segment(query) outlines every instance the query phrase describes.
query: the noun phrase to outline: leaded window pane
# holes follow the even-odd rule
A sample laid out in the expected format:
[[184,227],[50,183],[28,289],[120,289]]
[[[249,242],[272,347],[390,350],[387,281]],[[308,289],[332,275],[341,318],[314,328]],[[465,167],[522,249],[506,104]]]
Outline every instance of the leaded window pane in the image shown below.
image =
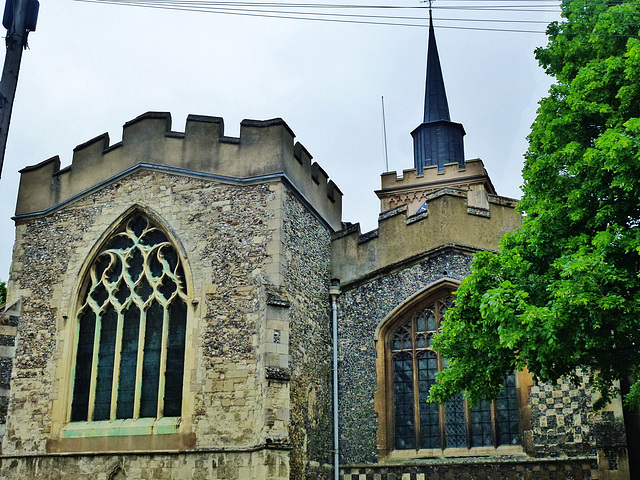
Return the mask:
[[143,264],[144,260],[141,252],[139,248],[133,248],[129,255],[127,259],[128,273],[131,281],[134,285],[138,281],[143,271]]
[[415,423],[414,410],[413,371],[413,365],[411,354],[404,352],[394,355],[394,392],[395,424],[396,431],[395,440],[396,449],[410,449],[415,447],[414,430]]
[[441,448],[440,439],[440,409],[439,405],[426,402],[431,387],[435,382],[435,377],[438,370],[438,360],[436,352],[424,350],[418,353],[419,404],[420,414],[420,424],[421,448]]
[[78,313],[78,338],[71,417],[72,421],[167,416],[179,416],[181,412],[187,307],[184,274],[179,255],[164,233],[145,217],[139,213],[127,221],[122,229],[114,235],[97,257],[85,281],[83,300]]
[[140,320],[140,311],[136,305],[132,305],[125,313],[124,318],[124,325],[122,339],[122,345],[120,365],[120,372],[118,386],[118,397],[116,417],[120,419],[125,418],[132,418],[134,414],[135,395],[136,387],[136,368],[138,353],[139,332]]
[[90,309],[86,308],[79,314],[79,339],[76,357],[75,386],[73,394],[73,404],[71,421],[86,421],[88,418],[88,413],[91,378],[91,371],[93,354],[95,331],[95,313]]
[[493,434],[492,403],[487,401],[482,401],[474,407],[470,409],[471,425],[472,446],[476,447],[483,446],[494,446]]
[[160,368],[163,311],[158,302],[153,302],[146,315],[146,322],[144,346],[142,387],[141,400],[140,417],[156,417],[157,413],[158,392]]
[[446,443],[446,447],[451,448],[463,448],[467,447],[467,436],[466,432],[467,428],[467,424],[465,416],[465,403],[463,395],[457,395],[445,404]]
[[166,380],[164,404],[164,416],[179,416],[182,402],[182,389],[184,366],[186,315],[187,307],[185,302],[178,298],[171,306],[171,317],[169,325],[166,367],[165,376]]
[[436,331],[436,319],[434,313],[431,309],[430,309],[425,312],[425,314],[427,317],[427,330],[430,331]]
[[101,321],[100,338],[98,356],[98,363],[93,420],[106,420],[110,418],[111,398],[114,368],[115,348],[117,328],[117,314],[113,306],[109,305],[101,317]]
[[520,437],[519,410],[518,408],[515,375],[511,374],[506,377],[504,385],[504,389],[498,396],[496,400],[497,420],[496,424],[498,445],[516,445],[521,442]]
[[424,401],[419,404],[420,412],[420,416],[421,428],[420,432],[421,436],[421,448],[437,449],[441,448],[440,421],[440,407],[441,406]]

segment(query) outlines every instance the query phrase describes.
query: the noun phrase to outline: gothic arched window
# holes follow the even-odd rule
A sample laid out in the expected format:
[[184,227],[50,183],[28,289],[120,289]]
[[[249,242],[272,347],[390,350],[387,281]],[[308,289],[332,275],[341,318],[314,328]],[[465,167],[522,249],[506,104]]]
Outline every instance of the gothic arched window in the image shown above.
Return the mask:
[[187,309],[187,296],[184,271],[177,251],[164,232],[144,215],[136,212],[113,236],[95,258],[84,281],[79,309],[77,314],[78,338],[70,421],[92,421],[122,419],[173,417],[181,415]]
[[472,408],[461,394],[442,406],[426,402],[431,386],[435,383],[437,372],[445,368],[447,361],[431,348],[433,336],[439,329],[445,312],[453,304],[453,298],[449,290],[434,299],[404,314],[386,331],[387,407],[388,417],[387,450],[436,450],[517,445],[521,444],[516,382],[515,375],[508,375],[505,380],[505,387],[495,402],[484,401]]

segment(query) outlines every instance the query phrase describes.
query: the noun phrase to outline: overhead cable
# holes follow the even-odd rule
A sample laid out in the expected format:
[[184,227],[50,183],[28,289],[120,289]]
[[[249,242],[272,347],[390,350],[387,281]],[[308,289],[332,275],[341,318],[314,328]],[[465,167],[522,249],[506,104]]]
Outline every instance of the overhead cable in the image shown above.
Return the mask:
[[[281,10],[277,10],[273,8],[366,8],[372,10],[383,8],[417,8],[409,7],[382,5],[371,5],[367,6],[350,4],[296,4],[280,2],[267,3],[235,1],[183,0],[74,0],[79,2],[133,6],[144,8],[163,9],[214,14],[300,20],[322,22],[343,23],[428,28],[427,19],[420,16],[401,16],[358,14],[351,14],[332,12],[324,12]],[[486,24],[499,23],[524,24],[549,24],[551,20],[505,19],[496,19],[442,18],[437,21],[450,22],[482,22]],[[497,28],[438,24],[438,28],[465,30],[544,34],[544,30],[534,30],[519,28]],[[629,35],[603,34],[597,35],[629,37]],[[478,10],[474,7],[465,7],[464,10]],[[633,25],[628,23],[621,23],[615,25],[626,26]],[[517,2],[531,0],[508,0]],[[507,0],[490,0],[494,2]],[[494,11],[506,11],[503,9],[498,9]],[[538,13],[545,10],[534,10]],[[247,8],[256,6],[262,8]],[[420,23],[409,23],[415,21]],[[542,2],[547,0],[537,0]]]

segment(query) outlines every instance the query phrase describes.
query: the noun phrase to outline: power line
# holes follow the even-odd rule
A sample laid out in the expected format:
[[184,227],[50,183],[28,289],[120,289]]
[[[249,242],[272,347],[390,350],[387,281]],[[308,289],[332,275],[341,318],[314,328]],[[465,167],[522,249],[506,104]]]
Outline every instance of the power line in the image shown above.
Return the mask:
[[[412,7],[381,5],[327,4],[297,4],[281,2],[275,3],[266,3],[235,1],[223,1],[163,0],[74,0],[86,3],[95,3],[134,6],[142,8],[150,8],[226,15],[289,19],[310,21],[340,23],[427,28],[426,18],[419,16],[399,16],[385,15],[351,14],[332,12],[315,12],[309,11],[301,12],[289,10],[275,10],[275,8],[341,8],[366,8],[370,10],[393,8],[425,8],[424,6]],[[439,24],[438,28],[465,30],[544,34],[546,31],[517,28],[505,28],[477,27],[457,25],[445,25]],[[465,22],[504,23],[549,24],[550,20],[491,19],[442,18],[437,21],[452,22]],[[603,34],[597,34],[603,36],[612,36],[629,37],[629,35]],[[461,10],[479,10],[474,7],[457,7]],[[529,0],[491,0],[496,1],[531,1]],[[615,24],[623,26],[636,25],[627,23]],[[421,23],[407,23],[414,20]],[[498,9],[494,11],[506,11],[503,9]],[[538,13],[544,10],[533,10]],[[258,6],[261,8],[247,8]],[[530,10],[517,10],[519,12]],[[542,2],[547,0],[537,0]]]
[[[424,5],[395,5],[373,4],[325,3],[301,3],[279,2],[264,2],[232,1],[200,0],[153,0],[157,3],[164,3],[194,5],[208,4],[229,5],[269,6],[306,7],[323,8],[350,8],[393,9],[429,9],[429,7]],[[538,8],[542,2],[549,1],[557,5],[557,11],[559,8],[558,0],[537,0],[534,4],[522,5],[519,7],[534,8]],[[450,8],[454,5],[447,6],[441,5],[433,5],[432,9]],[[483,5],[479,7],[499,8],[503,8],[504,5]],[[457,8],[469,8],[469,6],[459,5],[454,6]],[[135,0],[128,3],[135,3]],[[477,0],[485,2],[487,0]],[[501,0],[492,0],[496,2]],[[475,1],[473,0],[464,0],[467,1]],[[507,1],[515,1],[513,0],[504,0]],[[478,7],[476,4],[473,8]]]
[[[336,9],[415,9],[422,10],[430,8],[424,5],[380,5],[376,4],[312,3],[264,2],[234,1],[194,0],[128,0],[126,4],[148,4],[191,7],[224,6],[233,6],[269,8],[274,7],[297,8],[310,8],[321,9],[325,8]],[[517,2],[531,2],[531,0],[489,0],[493,2],[508,2],[512,5],[500,5],[486,4],[488,0],[460,0],[466,2],[482,2],[486,5],[466,5],[462,4],[444,5],[440,4],[431,6],[435,10],[488,10],[522,12],[541,12],[558,13],[560,9],[559,0],[536,0],[535,3],[519,4]],[[622,5],[640,5],[640,2],[626,2]],[[585,1],[582,6],[601,5]],[[119,4],[123,0],[117,0]],[[452,2],[453,0],[441,0]],[[549,9],[552,5],[556,7]],[[551,5],[544,5],[545,2]],[[101,0],[96,0],[97,4]]]
[[[198,9],[231,11],[249,11],[253,13],[267,13],[291,15],[299,15],[298,12],[274,10],[266,10],[262,8],[275,8],[279,7],[296,8],[332,8],[337,7],[350,8],[355,7],[359,8],[364,7],[369,9],[386,8],[416,8],[414,7],[386,6],[371,6],[340,4],[303,4],[281,3],[231,2],[205,1],[181,0],[127,0],[127,4],[146,5],[157,5],[166,8],[173,7],[179,10],[189,10],[197,5]],[[393,20],[410,20],[425,21],[423,16],[405,16],[373,15],[332,13],[304,12],[308,15],[323,16]],[[438,22],[445,21],[500,23],[508,23],[549,24],[551,20],[510,19],[480,18],[473,19],[465,18],[447,18],[439,17]],[[260,9],[249,9],[245,6],[260,6]],[[124,0],[109,0],[119,4]],[[630,24],[619,23],[619,25],[636,25]],[[558,0],[539,0],[556,2]],[[228,8],[227,6],[240,7],[238,8]],[[506,2],[515,0],[502,0]]]
[[[144,3],[138,2],[134,3],[115,0],[73,0],[79,2],[121,5],[144,8],[161,9],[227,15],[256,17],[261,18],[275,18],[299,20],[338,23],[411,27],[424,28],[428,28],[428,24],[424,23],[404,23],[342,19],[346,15],[336,14],[332,16],[337,18],[321,18],[305,16],[296,12],[276,13],[278,12],[260,13],[253,13],[253,11],[248,9],[241,11],[230,11],[227,9],[212,7],[206,9],[202,8],[180,7],[164,6],[153,3]],[[530,33],[543,34],[546,32],[539,30],[509,29],[499,28],[440,25],[439,28],[464,30],[487,31],[521,33]],[[308,12],[306,15],[315,15]],[[423,20],[420,17],[415,20]]]
[[[259,7],[314,8],[321,9],[325,8],[336,9],[414,9],[423,10],[429,8],[422,5],[405,6],[399,5],[385,5],[339,4],[316,3],[258,2],[228,1],[193,0],[130,0],[126,1],[114,0],[118,3],[135,4],[151,4],[158,5],[191,7],[195,8],[225,6]],[[544,11],[551,13],[558,13],[560,9],[541,10],[541,6],[538,2],[534,4],[521,5],[513,8],[513,6],[497,5],[441,5],[431,7],[435,10],[475,10],[479,9],[484,10],[492,10],[505,11],[504,8],[512,8],[510,11],[524,12],[533,11],[537,12]],[[108,1],[94,0],[98,3],[108,3]],[[540,3],[548,0],[536,0]],[[557,0],[550,0],[552,1],[557,4]]]
[[[236,8],[206,6],[208,7],[196,10],[193,8],[180,5],[185,2],[171,2],[180,4],[174,5],[170,9],[190,11],[210,11],[214,12],[223,11],[236,11],[258,13],[282,14],[287,15],[298,13],[290,11],[274,10]],[[321,12],[310,12],[306,15],[357,18],[363,18],[393,20],[413,20],[424,21],[424,17],[410,16],[367,15],[357,14],[341,14]],[[475,22],[496,23],[516,23],[539,24],[547,25],[550,21],[544,20],[499,19],[459,18],[438,18],[438,21]],[[126,3],[134,3],[139,6],[146,6],[162,4],[163,8],[170,8],[168,2],[159,2],[151,0],[139,0],[134,2],[128,1]],[[109,0],[110,2],[118,4],[122,3],[122,0]],[[107,3],[103,0],[100,0],[96,3]]]
[[[201,8],[222,7],[232,6],[237,7],[284,8],[306,9],[310,8],[317,9],[364,9],[385,10],[390,9],[423,10],[430,7],[422,5],[396,5],[354,4],[306,3],[270,2],[230,1],[200,0],[128,0],[126,4],[149,4],[168,7]],[[539,0],[533,4],[517,4],[517,2],[531,0],[490,0],[493,1],[516,2],[516,5],[439,5],[431,7],[436,10],[453,10],[509,12],[526,13],[559,13],[560,7],[557,0]],[[548,9],[549,5],[541,5],[542,1],[555,4],[556,8]],[[473,1],[486,3],[488,0],[461,0],[466,2]],[[640,5],[640,2],[628,2],[624,5]],[[621,14],[634,13],[636,12],[611,12]],[[126,3],[122,0],[112,0],[119,3]],[[596,4],[583,3],[586,6]],[[96,0],[97,4],[101,0]]]

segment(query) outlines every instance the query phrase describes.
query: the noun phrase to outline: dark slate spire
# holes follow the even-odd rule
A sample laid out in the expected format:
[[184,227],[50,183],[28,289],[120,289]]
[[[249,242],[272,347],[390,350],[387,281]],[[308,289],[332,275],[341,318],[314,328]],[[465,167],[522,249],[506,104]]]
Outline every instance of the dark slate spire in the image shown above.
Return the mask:
[[414,143],[414,165],[419,175],[423,173],[424,167],[428,166],[437,165],[440,171],[444,170],[444,165],[453,162],[458,163],[459,167],[464,167],[464,152],[463,137],[465,133],[463,126],[457,123],[451,122],[449,112],[444,83],[434,32],[431,8],[429,12],[430,18],[426,77],[424,119],[423,123],[412,132]]
[[432,122],[441,120],[450,121],[450,117],[445,89],[435,36],[432,20],[432,14],[430,9],[429,13],[430,17],[428,48],[425,95],[424,122]]

